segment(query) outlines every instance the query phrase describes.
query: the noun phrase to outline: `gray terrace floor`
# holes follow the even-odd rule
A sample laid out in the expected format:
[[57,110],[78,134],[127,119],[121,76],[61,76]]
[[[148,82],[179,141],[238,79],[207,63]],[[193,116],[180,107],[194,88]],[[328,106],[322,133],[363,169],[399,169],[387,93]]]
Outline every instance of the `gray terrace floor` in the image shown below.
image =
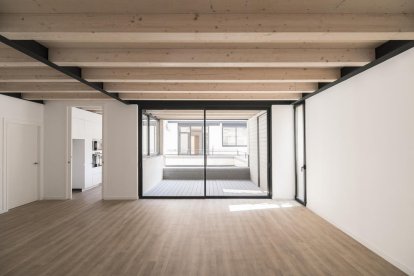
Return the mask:
[[[235,196],[239,197],[248,196],[267,196],[267,191],[263,191],[251,181],[247,180],[208,180],[206,183],[206,196]],[[204,197],[204,180],[162,180],[161,182],[142,195],[147,196],[197,196]]]

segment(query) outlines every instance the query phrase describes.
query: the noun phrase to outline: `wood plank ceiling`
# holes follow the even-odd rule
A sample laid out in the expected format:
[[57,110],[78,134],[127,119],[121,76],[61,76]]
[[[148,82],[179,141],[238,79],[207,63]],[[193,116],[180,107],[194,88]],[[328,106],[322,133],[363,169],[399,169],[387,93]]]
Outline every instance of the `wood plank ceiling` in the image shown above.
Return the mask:
[[[414,0],[382,0],[372,1],[350,0],[291,0],[209,0],[142,0],[138,1],[126,0],[111,1],[107,0],[74,1],[56,0],[28,1],[22,0],[2,0],[0,11],[0,34],[12,40],[35,40],[49,49],[48,57],[50,61],[61,66],[74,66],[82,68],[82,77],[91,82],[102,82],[106,91],[116,93],[125,100],[296,100],[318,88],[318,83],[329,83],[341,77],[341,68],[363,66],[375,59],[375,48],[389,40],[414,40]],[[107,96],[3,44],[0,48],[0,93],[21,93],[23,98],[32,100],[81,99],[112,99]]]

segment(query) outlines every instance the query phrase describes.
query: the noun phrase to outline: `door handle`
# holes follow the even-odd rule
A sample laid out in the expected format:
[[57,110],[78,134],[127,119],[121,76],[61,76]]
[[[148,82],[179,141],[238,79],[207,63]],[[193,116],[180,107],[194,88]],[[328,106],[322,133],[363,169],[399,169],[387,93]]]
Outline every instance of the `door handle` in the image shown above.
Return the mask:
[[301,171],[302,173],[305,169],[306,171],[306,165],[304,165],[301,167]]
[[34,162],[33,165],[38,165],[39,163],[38,162]]

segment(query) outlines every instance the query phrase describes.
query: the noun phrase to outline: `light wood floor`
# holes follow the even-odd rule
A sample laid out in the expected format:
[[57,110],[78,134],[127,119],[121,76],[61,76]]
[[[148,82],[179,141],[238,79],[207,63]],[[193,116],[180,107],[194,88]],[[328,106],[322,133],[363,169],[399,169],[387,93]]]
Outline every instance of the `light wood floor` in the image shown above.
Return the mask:
[[305,208],[282,204],[270,200],[230,199],[107,201],[100,201],[100,187],[89,191],[75,194],[72,201],[40,201],[20,207],[0,216],[0,275],[154,275],[404,275],[399,270]]
[[[239,197],[246,196],[258,196],[267,197],[267,192],[263,191],[250,180],[207,180],[206,185],[206,196],[235,196]],[[144,193],[144,196],[195,196],[204,197],[204,180],[162,180],[150,190]]]

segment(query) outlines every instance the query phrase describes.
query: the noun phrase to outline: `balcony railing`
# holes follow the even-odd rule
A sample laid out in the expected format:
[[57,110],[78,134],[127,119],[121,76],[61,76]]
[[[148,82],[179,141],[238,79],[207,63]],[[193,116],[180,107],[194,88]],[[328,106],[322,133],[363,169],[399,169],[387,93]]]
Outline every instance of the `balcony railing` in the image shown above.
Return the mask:
[[[207,154],[207,166],[245,167],[249,167],[249,157],[248,153],[239,151],[209,151]],[[168,167],[181,166],[192,166],[190,167],[204,166],[204,157],[203,152],[199,154],[164,154],[164,165]]]

